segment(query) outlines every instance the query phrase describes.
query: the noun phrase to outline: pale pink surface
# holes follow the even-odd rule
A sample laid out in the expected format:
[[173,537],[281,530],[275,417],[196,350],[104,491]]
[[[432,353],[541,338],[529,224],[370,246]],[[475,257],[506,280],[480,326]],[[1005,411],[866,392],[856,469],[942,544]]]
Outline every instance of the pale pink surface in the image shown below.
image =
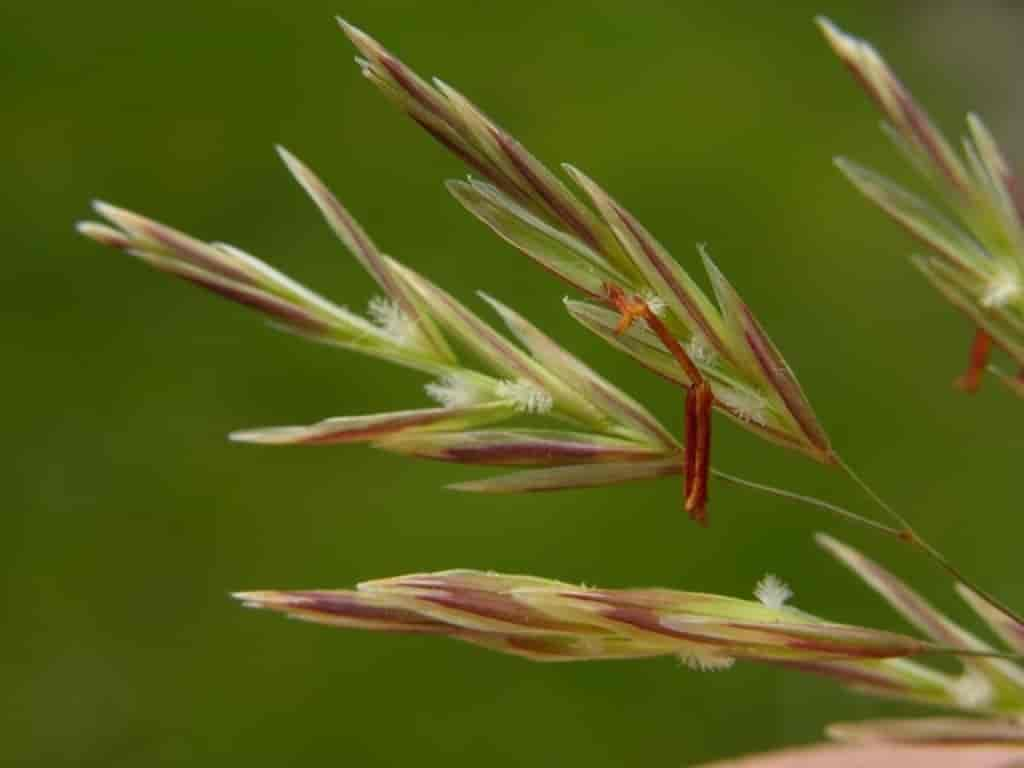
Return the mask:
[[856,746],[827,745],[823,746],[788,750],[705,765],[704,768],[885,768],[892,766],[899,768],[1003,768],[1024,768],[1024,747],[954,746],[888,746],[884,745]]

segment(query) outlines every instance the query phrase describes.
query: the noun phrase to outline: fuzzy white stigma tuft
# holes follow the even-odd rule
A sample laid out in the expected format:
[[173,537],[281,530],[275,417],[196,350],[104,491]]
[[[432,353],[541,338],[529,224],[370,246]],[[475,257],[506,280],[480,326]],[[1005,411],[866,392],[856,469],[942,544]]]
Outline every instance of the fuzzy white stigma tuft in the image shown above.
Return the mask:
[[959,677],[953,684],[953,693],[959,707],[966,709],[976,709],[986,706],[992,701],[993,693],[993,686],[983,675],[968,671]]
[[981,299],[981,303],[988,308],[999,308],[1016,299],[1021,295],[1022,288],[1018,274],[1013,270],[1003,268],[991,278]]
[[685,346],[688,354],[695,363],[703,365],[711,365],[715,360],[717,356],[715,351],[699,334],[695,333]]
[[692,670],[705,672],[710,671],[719,671],[731,668],[735,662],[735,658],[701,650],[691,650],[680,653],[678,657],[684,666]]
[[771,609],[780,609],[793,595],[792,589],[774,574],[768,573],[757,584],[754,591],[755,597],[765,606]]
[[768,409],[768,404],[764,397],[758,393],[745,389],[723,388],[715,392],[715,397],[738,417],[744,421],[762,425],[766,423],[766,413]]
[[653,314],[659,317],[663,315],[667,308],[665,301],[652,290],[648,289],[641,293],[640,297]]
[[485,394],[474,380],[466,376],[461,376],[455,372],[443,376],[436,381],[426,384],[424,388],[427,396],[447,408],[456,408],[469,406],[482,402],[485,398]]
[[543,414],[549,412],[553,406],[553,399],[549,393],[532,382],[522,379],[501,381],[496,389],[496,394],[499,398],[512,401],[516,410],[523,413],[536,414]]
[[380,296],[374,296],[368,304],[368,314],[376,326],[401,345],[410,345],[416,338],[416,328],[414,323],[394,300]]

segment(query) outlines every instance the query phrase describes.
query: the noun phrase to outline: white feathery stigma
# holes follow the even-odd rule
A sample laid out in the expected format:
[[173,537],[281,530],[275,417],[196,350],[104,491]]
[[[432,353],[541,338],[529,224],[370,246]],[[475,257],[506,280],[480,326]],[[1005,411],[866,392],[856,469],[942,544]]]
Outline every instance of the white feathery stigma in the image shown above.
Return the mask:
[[485,399],[485,395],[475,381],[466,376],[461,376],[456,373],[448,373],[437,380],[424,385],[425,393],[432,399],[444,407],[449,408],[465,407],[476,404]]
[[1016,299],[1020,296],[1022,288],[1019,276],[1015,270],[1003,268],[990,278],[981,300],[982,305],[988,308],[999,308]]
[[654,315],[659,317],[663,315],[667,307],[665,301],[652,290],[648,289],[639,294],[641,299]]
[[374,296],[368,304],[368,315],[377,327],[401,345],[411,344],[416,338],[415,324],[394,300],[380,296]]
[[747,389],[728,388],[724,387],[715,392],[715,397],[738,417],[744,421],[762,425],[766,423],[766,412],[768,408],[768,404],[764,397],[757,393]]
[[495,392],[498,398],[511,401],[518,412],[531,414],[543,414],[549,412],[554,404],[553,399],[549,393],[537,385],[524,379],[504,380],[499,383]]
[[713,671],[719,671],[731,668],[735,662],[735,658],[701,650],[691,650],[679,653],[678,657],[683,665],[692,670],[704,672]]
[[781,609],[793,595],[792,589],[774,574],[768,573],[756,585],[754,594],[758,601],[770,609]]
[[958,705],[965,709],[976,709],[985,706],[991,702],[993,695],[993,686],[983,675],[973,672],[964,672],[953,684],[953,693]]
[[694,362],[699,364],[708,365],[712,364],[716,358],[716,352],[711,346],[707,344],[703,337],[695,332],[690,341],[685,344],[686,350],[689,355]]

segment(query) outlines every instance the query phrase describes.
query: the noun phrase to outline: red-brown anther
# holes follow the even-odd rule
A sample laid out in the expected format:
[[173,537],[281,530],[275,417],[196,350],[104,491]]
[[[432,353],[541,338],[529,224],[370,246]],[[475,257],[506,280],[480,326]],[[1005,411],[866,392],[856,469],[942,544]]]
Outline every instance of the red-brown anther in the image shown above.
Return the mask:
[[712,389],[686,351],[643,299],[637,296],[629,298],[621,288],[607,283],[605,290],[609,303],[622,314],[616,330],[617,335],[623,333],[638,319],[642,318],[672,354],[690,381],[685,401],[684,478],[684,508],[693,520],[707,526],[706,509],[710,469],[711,413],[714,402]]
[[705,380],[690,389],[687,396],[687,417],[694,427],[686,427],[689,439],[684,447],[686,468],[685,489],[686,493],[685,508],[693,520],[702,525],[707,525],[706,509],[708,494],[708,481],[710,470],[711,430],[711,412],[714,400],[710,386]]
[[955,380],[954,385],[965,392],[972,393],[977,391],[980,386],[983,374],[987,366],[991,350],[992,340],[988,333],[984,330],[979,328],[976,333],[970,349],[969,362],[967,371]]
[[693,516],[689,506],[689,500],[697,470],[697,453],[696,448],[698,436],[697,419],[697,405],[696,388],[690,388],[687,392],[685,404],[684,419],[684,458],[683,475],[684,509]]

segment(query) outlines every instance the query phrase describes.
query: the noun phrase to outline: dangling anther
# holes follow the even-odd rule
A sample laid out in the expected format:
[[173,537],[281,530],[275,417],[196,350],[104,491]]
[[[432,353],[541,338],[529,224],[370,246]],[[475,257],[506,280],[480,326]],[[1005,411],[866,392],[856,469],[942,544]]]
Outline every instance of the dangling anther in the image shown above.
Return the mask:
[[691,518],[703,525],[707,524],[706,509],[710,468],[711,428],[711,415],[714,399],[711,388],[684,348],[642,298],[634,296],[631,300],[617,285],[606,284],[605,288],[608,301],[622,314],[615,333],[622,334],[638,319],[643,319],[677,361],[689,381],[685,403],[684,476],[684,507]]
[[984,330],[980,328],[976,331],[970,350],[968,370],[954,381],[954,386],[968,393],[976,392],[980,387],[982,378],[987,366],[991,350],[992,340],[989,334]]
[[702,525],[707,525],[706,509],[708,496],[708,482],[710,470],[711,432],[711,411],[713,404],[713,396],[710,387],[705,380],[691,388],[687,393],[686,406],[686,428],[687,438],[684,448],[684,484],[685,502],[684,507],[692,519]]

